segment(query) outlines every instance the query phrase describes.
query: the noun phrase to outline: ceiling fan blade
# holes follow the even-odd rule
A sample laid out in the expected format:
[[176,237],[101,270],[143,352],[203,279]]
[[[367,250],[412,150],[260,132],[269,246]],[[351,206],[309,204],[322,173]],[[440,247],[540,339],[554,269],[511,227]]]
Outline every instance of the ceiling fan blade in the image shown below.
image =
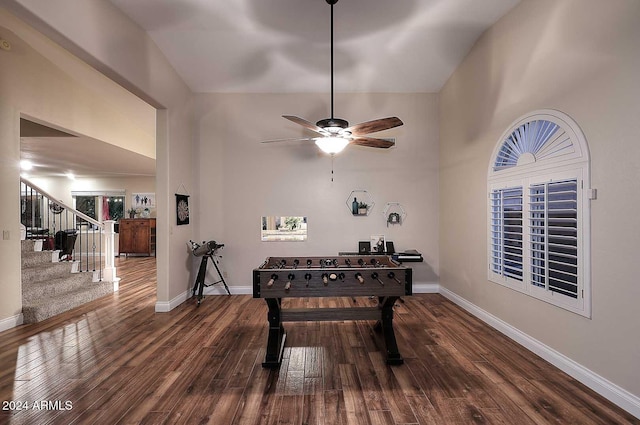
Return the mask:
[[395,117],[389,117],[356,124],[344,130],[351,132],[355,136],[365,135],[370,133],[374,133],[392,128],[403,125],[403,122],[399,118]]
[[323,129],[315,124],[296,116],[287,115],[283,115],[282,117],[302,126],[310,130],[318,133],[323,135],[327,135],[328,133]]
[[315,141],[315,138],[284,138],[282,139],[275,139],[262,141],[259,143],[270,143],[287,142],[308,141]]
[[353,144],[370,147],[379,148],[389,148],[395,145],[395,142],[390,141],[382,139],[370,137],[356,137],[350,142]]

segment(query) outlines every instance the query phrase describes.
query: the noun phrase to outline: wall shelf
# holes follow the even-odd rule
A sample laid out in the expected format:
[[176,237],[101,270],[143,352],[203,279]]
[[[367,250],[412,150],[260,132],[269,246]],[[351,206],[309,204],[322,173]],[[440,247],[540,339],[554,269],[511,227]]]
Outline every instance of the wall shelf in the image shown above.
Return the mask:
[[[368,216],[372,209],[375,203],[369,193],[365,190],[353,190],[350,194],[346,201],[346,206],[353,216]],[[355,207],[354,202],[358,203],[358,208]]]
[[390,224],[393,225],[399,225],[403,224],[406,218],[407,214],[402,205],[398,202],[387,202],[383,211],[382,214],[384,216],[387,223],[387,228]]

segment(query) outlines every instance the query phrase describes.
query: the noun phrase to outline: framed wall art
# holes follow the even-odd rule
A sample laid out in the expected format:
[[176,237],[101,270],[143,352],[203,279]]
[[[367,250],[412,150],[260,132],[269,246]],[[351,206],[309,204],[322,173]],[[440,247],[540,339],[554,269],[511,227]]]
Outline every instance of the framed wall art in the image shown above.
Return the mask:
[[155,193],[133,193],[131,196],[131,208],[156,208],[156,200]]

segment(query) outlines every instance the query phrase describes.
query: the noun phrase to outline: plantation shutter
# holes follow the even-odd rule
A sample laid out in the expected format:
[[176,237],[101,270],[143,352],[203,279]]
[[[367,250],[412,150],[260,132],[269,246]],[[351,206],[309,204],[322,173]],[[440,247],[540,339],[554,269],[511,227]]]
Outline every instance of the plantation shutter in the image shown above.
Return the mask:
[[521,281],[523,280],[523,187],[510,188],[493,190],[491,194],[491,236],[492,240],[491,259],[491,269],[494,273]]
[[523,157],[526,158],[526,154],[530,154],[533,161],[543,161],[549,159],[556,158],[575,152],[569,136],[560,126],[547,120],[535,120],[526,122],[514,130],[503,142],[494,162],[493,170],[497,171],[515,167],[521,163]]
[[584,316],[591,317],[590,232],[590,205],[595,196],[595,191],[590,185],[590,161],[588,145],[578,124],[569,116],[557,110],[543,109],[530,112],[515,120],[498,139],[488,165],[487,246],[488,280]]
[[530,185],[529,191],[529,221],[530,243],[531,284],[555,292],[574,298],[578,297],[578,231],[577,190],[578,184],[576,179]]

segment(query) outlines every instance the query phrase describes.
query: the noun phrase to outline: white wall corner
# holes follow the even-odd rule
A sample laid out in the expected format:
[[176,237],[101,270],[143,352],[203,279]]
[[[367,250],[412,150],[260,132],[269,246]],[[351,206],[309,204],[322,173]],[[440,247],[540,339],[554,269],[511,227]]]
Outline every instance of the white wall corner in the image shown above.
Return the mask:
[[157,301],[155,307],[155,311],[160,313],[164,312],[168,312],[172,310],[187,300],[190,294],[190,291],[186,291],[171,299],[173,300],[167,301]]
[[555,366],[618,406],[640,419],[640,398],[590,370],[566,356],[523,332],[497,317],[475,305],[444,287],[440,287],[440,294],[502,333],[516,342]]
[[13,316],[0,320],[0,332],[11,329],[23,324],[23,315],[21,312],[20,314]]

